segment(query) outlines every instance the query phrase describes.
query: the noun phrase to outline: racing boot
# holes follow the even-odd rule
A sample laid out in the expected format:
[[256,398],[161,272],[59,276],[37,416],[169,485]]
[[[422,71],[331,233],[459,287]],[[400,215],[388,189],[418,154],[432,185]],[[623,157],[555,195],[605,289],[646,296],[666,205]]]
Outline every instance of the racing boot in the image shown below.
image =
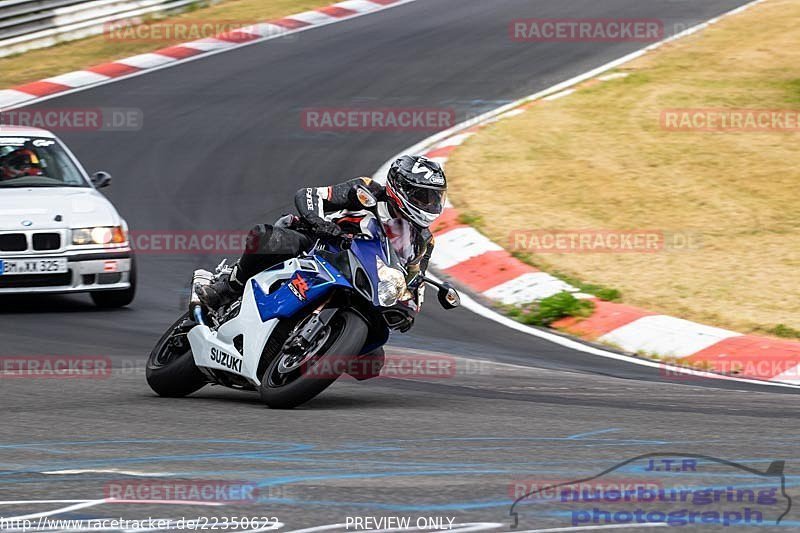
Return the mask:
[[198,296],[202,304],[207,308],[213,310],[217,310],[232,303],[243,295],[244,289],[244,284],[237,277],[239,270],[238,264],[234,266],[230,275],[223,275],[219,280],[212,284],[203,286],[197,289]]

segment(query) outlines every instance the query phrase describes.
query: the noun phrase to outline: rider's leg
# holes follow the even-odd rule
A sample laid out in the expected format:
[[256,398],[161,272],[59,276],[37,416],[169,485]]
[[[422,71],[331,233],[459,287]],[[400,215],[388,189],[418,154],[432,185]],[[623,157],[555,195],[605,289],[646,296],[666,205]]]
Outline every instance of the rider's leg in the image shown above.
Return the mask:
[[295,230],[264,224],[253,227],[248,234],[246,248],[243,255],[234,266],[230,276],[224,276],[218,281],[208,286],[202,287],[198,292],[201,302],[209,308],[214,309],[231,303],[243,294],[246,281],[266,268],[297,256],[301,251],[309,248],[313,243],[309,237]]
[[251,277],[271,266],[296,257],[301,251],[309,249],[313,243],[309,236],[292,229],[263,224],[254,227],[248,235],[245,252],[238,262],[238,280],[242,285]]

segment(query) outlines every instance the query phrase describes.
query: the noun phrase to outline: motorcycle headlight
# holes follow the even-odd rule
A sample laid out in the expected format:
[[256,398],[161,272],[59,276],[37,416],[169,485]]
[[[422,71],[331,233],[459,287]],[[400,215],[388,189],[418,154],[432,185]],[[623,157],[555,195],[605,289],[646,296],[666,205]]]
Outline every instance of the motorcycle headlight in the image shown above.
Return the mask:
[[386,307],[390,307],[396,304],[399,298],[407,292],[407,288],[405,276],[400,270],[390,267],[377,258],[379,284],[378,282],[378,299],[381,306]]
[[73,245],[92,245],[121,244],[127,241],[126,231],[119,225],[114,227],[97,227],[72,229],[72,241]]

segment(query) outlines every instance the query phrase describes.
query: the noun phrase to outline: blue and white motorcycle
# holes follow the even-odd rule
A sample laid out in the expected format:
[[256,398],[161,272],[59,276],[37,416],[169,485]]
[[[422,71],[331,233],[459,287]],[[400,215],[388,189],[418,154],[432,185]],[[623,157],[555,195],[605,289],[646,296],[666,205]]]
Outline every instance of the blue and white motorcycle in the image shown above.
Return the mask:
[[[209,383],[240,390],[259,391],[263,401],[272,408],[292,408],[312,399],[333,383],[343,373],[349,373],[360,379],[374,377],[382,365],[382,346],[388,341],[390,330],[403,326],[415,312],[412,295],[406,283],[406,275],[379,221],[375,199],[366,188],[359,188],[357,196],[364,208],[359,226],[360,233],[336,242],[318,241],[309,252],[267,269],[248,280],[242,299],[221,310],[209,310],[202,307],[196,293],[197,286],[211,283],[231,270],[222,262],[215,275],[202,269],[195,272],[189,310],[162,336],[149,356],[146,369],[147,382],[160,396],[179,397],[189,395]],[[460,306],[460,296],[450,285],[422,277],[422,282],[437,286],[439,303],[447,310]],[[368,364],[371,357],[380,357],[376,364]]]

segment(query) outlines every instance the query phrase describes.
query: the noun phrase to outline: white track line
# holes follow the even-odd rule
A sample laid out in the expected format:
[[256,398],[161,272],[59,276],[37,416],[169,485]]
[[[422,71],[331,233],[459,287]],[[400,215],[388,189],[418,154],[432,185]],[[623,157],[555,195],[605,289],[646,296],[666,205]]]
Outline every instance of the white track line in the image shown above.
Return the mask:
[[90,473],[107,474],[116,474],[135,477],[167,477],[172,476],[172,474],[156,472],[148,472],[125,470],[115,469],[82,469],[47,471],[41,472],[42,474],[49,475],[73,475]]
[[[800,389],[800,385],[780,383],[728,376],[642,359],[612,352],[588,345],[573,339],[545,331],[529,327],[484,306],[465,294],[461,294],[462,306],[471,311],[483,317],[520,332],[528,334],[554,343],[569,349],[628,363],[662,370],[670,375],[680,374],[682,375],[757,385],[794,389]],[[436,276],[430,275],[434,280],[441,281]]]
[[42,504],[67,503],[83,503],[89,501],[85,499],[66,499],[62,500],[18,500],[0,501],[0,505],[19,505]]
[[183,500],[127,500],[108,498],[103,499],[85,500],[18,500],[0,501],[0,505],[23,505],[57,503],[71,503],[72,505],[26,515],[3,517],[7,522],[49,517],[55,515],[105,504],[136,504],[159,505],[179,505],[202,506],[222,506],[226,504],[219,502],[210,502]]
[[5,522],[9,522],[48,517],[53,515],[92,507],[106,503],[107,499],[100,499],[98,500],[86,500],[81,503],[74,504],[69,506],[58,508],[53,510],[30,514],[10,517],[4,517]]

